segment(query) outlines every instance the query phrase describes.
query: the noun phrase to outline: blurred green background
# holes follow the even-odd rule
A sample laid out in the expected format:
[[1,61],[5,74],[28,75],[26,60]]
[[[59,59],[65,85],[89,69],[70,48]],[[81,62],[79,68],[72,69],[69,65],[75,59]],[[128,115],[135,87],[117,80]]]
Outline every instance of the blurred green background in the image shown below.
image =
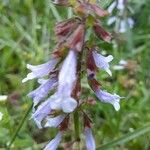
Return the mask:
[[[66,8],[56,7],[60,17],[55,13],[54,7],[50,4],[50,0],[0,0],[0,95],[7,95],[8,99],[4,101],[0,100],[0,112],[4,115],[0,121],[0,149],[5,149],[7,144],[9,143],[20,121],[33,101],[26,96],[28,92],[34,89],[37,85],[35,81],[31,81],[24,84],[21,82],[27,73],[26,64],[39,64],[45,62],[50,58],[50,54],[55,44],[54,27],[56,20],[61,18],[66,19],[71,15]],[[139,128],[150,122],[150,0],[131,0],[129,3],[129,10],[128,15],[134,19],[135,23],[133,30],[128,29],[126,33],[122,34],[114,35],[115,39],[109,45],[98,40],[96,42],[103,51],[107,54],[111,54],[114,56],[114,60],[111,66],[115,65],[122,59],[129,61],[130,66],[126,69],[121,71],[113,71],[113,77],[110,77],[103,72],[99,72],[98,77],[104,89],[106,89],[111,92],[115,92],[125,97],[121,102],[121,110],[117,113],[111,105],[103,104],[98,102],[96,106],[87,109],[87,112],[93,121],[93,130],[97,145],[101,145],[102,144],[118,138]],[[18,134],[14,143],[12,149],[19,150],[42,149],[49,140],[54,137],[56,133],[56,129],[45,129],[39,130],[30,118],[30,114]],[[150,150],[150,134],[147,133],[125,144],[109,149],[112,150]],[[72,129],[65,137],[62,143],[64,143],[70,140],[73,133]],[[103,1],[100,1],[102,7],[107,8],[112,0]],[[85,90],[86,97],[95,96],[90,89]],[[113,32],[113,28],[106,25],[107,17],[103,22],[104,26],[110,31]],[[83,81],[83,86],[87,87],[87,83]]]

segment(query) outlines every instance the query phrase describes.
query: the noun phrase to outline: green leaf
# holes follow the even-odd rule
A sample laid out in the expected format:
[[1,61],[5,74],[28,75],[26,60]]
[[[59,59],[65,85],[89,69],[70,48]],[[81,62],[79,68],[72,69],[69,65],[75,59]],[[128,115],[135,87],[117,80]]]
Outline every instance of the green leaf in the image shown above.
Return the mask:
[[61,16],[60,16],[58,11],[55,6],[51,3],[49,4],[51,5],[49,5],[52,12],[55,18],[58,22],[62,21],[62,20]]
[[121,145],[130,141],[140,136],[149,132],[150,132],[150,124],[147,124],[147,125],[143,127],[138,129],[131,133],[129,133],[126,135],[118,139],[112,141],[101,146],[99,146],[98,145],[97,150],[108,150],[108,148],[113,147],[119,145]]

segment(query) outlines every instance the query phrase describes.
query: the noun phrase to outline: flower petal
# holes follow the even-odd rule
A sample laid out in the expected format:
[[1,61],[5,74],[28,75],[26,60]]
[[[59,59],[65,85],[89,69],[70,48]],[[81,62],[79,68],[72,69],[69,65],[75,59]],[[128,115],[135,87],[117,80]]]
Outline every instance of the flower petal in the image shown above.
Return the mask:
[[60,115],[58,116],[53,118],[47,117],[46,120],[47,120],[45,126],[43,127],[55,127],[59,126],[60,123],[64,120],[65,116],[66,115]]
[[93,138],[92,132],[90,128],[85,128],[85,132],[84,132],[86,140],[86,146],[87,150],[95,150],[96,148],[94,137]]
[[52,78],[48,80],[42,84],[35,90],[29,93],[28,96],[32,98],[33,98],[34,104],[35,107],[42,99],[46,97],[51,90],[55,87],[57,83],[57,79],[56,78]]
[[113,60],[113,56],[111,55],[110,55],[106,57],[102,56],[104,55],[99,54],[95,51],[93,51],[93,55],[95,62],[96,66],[101,69],[104,70],[111,76],[112,74],[109,68],[110,68],[109,63],[110,62]]
[[27,77],[22,80],[23,83],[27,81],[35,78],[39,78],[49,74],[49,72],[53,70],[55,67],[58,61],[58,59],[54,58],[53,59],[44,64],[39,65],[35,66],[28,64],[27,63],[27,68],[32,71],[32,72],[27,75]]
[[105,103],[109,103],[113,105],[116,111],[118,111],[120,108],[120,104],[119,103],[121,98],[123,98],[116,94],[111,94],[105,91],[99,90],[98,90],[95,92],[97,97],[103,102]]
[[50,101],[51,100],[46,100],[48,101],[43,102],[34,113],[33,113],[31,118],[33,118],[39,128],[42,128],[41,123],[42,120],[51,112]]
[[73,111],[74,111],[74,110],[77,106],[77,101],[74,99],[70,97],[66,98],[63,99],[65,100],[63,100],[61,105],[62,109],[65,113],[69,113]]
[[65,87],[67,86],[68,88],[68,92],[67,90],[68,95],[70,95],[73,89],[74,83],[76,79],[76,67],[77,63],[76,52],[72,50],[70,50],[68,55],[64,61],[64,62],[61,68],[58,79],[58,92],[62,93],[64,88]]
[[60,96],[56,93],[50,97],[51,103],[50,101],[50,105],[51,109],[55,109],[53,110],[57,109],[55,110],[61,109],[61,105],[62,97]]
[[62,137],[62,133],[60,131],[53,140],[52,139],[48,145],[47,143],[47,146],[43,149],[46,150],[56,150],[60,142]]

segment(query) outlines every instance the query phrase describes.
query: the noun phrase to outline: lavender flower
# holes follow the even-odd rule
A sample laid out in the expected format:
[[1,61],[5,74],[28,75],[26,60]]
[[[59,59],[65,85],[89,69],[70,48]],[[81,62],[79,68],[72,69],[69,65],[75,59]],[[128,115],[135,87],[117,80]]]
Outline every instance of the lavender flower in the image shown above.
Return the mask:
[[91,128],[86,127],[85,130],[84,135],[85,133],[86,142],[86,146],[87,150],[95,150],[96,149],[95,142],[94,138],[92,134]]
[[53,118],[49,117],[46,118],[46,125],[45,123],[44,127],[55,127],[59,126],[62,121],[63,121],[66,116],[67,115],[60,115],[58,116]]
[[105,103],[109,103],[113,105],[116,111],[118,111],[120,108],[120,104],[119,104],[121,97],[119,95],[115,94],[111,94],[105,91],[99,90],[98,89],[95,93],[98,98],[103,102]]
[[39,128],[42,128],[41,123],[42,120],[49,114],[50,114],[51,110],[50,104],[50,100],[46,100],[48,101],[43,102],[34,113],[33,113],[31,118],[33,118]]
[[76,80],[76,55],[75,51],[71,50],[70,50],[68,55],[65,60],[60,71],[58,79],[58,89],[57,93],[54,94],[51,98],[51,108],[54,109],[61,109],[65,112],[67,113],[71,112],[77,107],[77,103],[75,99],[71,97],[72,89],[73,91],[74,84]]
[[58,59],[54,58],[53,59],[44,64],[39,65],[35,66],[28,64],[27,63],[27,68],[32,71],[32,72],[27,75],[27,77],[22,80],[23,83],[29,80],[31,80],[35,78],[40,78],[49,74],[49,72],[51,72],[55,67],[58,61]]
[[34,103],[34,106],[36,106],[42,99],[46,97],[51,90],[57,85],[57,79],[56,78],[52,78],[50,79],[45,81],[45,80],[42,81],[40,80],[42,83],[37,89],[29,93],[28,96],[32,98]]
[[62,133],[60,131],[53,140],[52,139],[48,145],[47,143],[47,146],[43,149],[46,150],[56,150],[60,142],[62,137]]
[[93,51],[93,55],[95,62],[96,66],[101,69],[106,71],[111,77],[112,75],[112,74],[109,68],[109,61],[110,63],[113,59],[113,57],[114,56],[110,55],[106,57],[105,57],[100,54],[99,54],[95,51]]

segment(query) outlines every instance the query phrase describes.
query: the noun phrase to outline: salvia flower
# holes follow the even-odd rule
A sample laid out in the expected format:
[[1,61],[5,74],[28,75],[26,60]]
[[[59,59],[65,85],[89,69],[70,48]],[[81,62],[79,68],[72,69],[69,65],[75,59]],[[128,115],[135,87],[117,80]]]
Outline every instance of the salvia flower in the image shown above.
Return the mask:
[[84,135],[85,133],[86,142],[86,146],[87,150],[95,150],[96,148],[95,142],[94,138],[92,134],[91,128],[87,128],[89,127],[85,128]]
[[104,56],[100,54],[95,51],[93,51],[93,55],[95,62],[96,66],[101,69],[106,71],[111,77],[112,75],[112,74],[109,68],[110,68],[109,63],[110,62],[113,60],[113,56],[111,55],[110,55],[106,57],[104,57]]
[[[54,4],[66,6],[73,7],[74,13],[76,17],[73,17],[67,20],[59,22],[55,25],[54,31],[56,38],[56,45],[52,54],[52,59],[46,63],[39,65],[35,66],[27,64],[27,68],[31,71],[27,76],[22,82],[25,82],[32,79],[37,78],[38,83],[40,84],[38,88],[30,92],[28,96],[33,99],[33,110],[31,118],[33,119],[39,128],[45,128],[54,127],[58,129],[58,132],[55,138],[50,141],[47,145],[44,150],[56,150],[65,132],[71,127],[72,119],[74,119],[75,135],[75,139],[72,143],[78,142],[80,145],[80,136],[79,134],[81,129],[79,123],[84,123],[84,127],[83,131],[85,136],[86,150],[95,150],[96,148],[94,137],[92,134],[92,122],[90,118],[87,114],[84,106],[87,105],[93,107],[96,102],[95,100],[90,101],[89,99],[81,99],[85,96],[81,96],[84,87],[82,87],[81,80],[83,76],[87,76],[88,83],[91,88],[97,97],[101,102],[112,104],[117,111],[120,109],[120,99],[123,98],[116,94],[111,94],[101,89],[101,85],[96,79],[96,74],[99,69],[104,71],[110,75],[112,75],[110,68],[110,63],[113,59],[112,55],[103,56],[103,55],[99,53],[99,49],[96,45],[97,37],[101,40],[105,42],[110,42],[112,37],[110,33],[104,29],[99,19],[100,17],[104,17],[108,15],[108,12],[99,7],[96,3],[96,1],[82,0],[76,1],[62,0],[53,0]],[[89,40],[91,37],[88,32],[89,28],[93,30],[96,36],[92,36],[94,40]],[[112,9],[115,7],[111,5]]]
[[71,97],[72,89],[73,91],[74,84],[76,80],[76,62],[77,64],[76,56],[76,52],[72,50],[70,50],[68,55],[64,61],[64,62],[61,68],[58,79],[58,88],[57,92],[50,98],[52,99],[51,106],[52,109],[62,109],[65,113],[71,112],[76,108],[77,104],[76,100],[75,99]]
[[113,105],[116,111],[118,111],[120,108],[120,104],[119,104],[121,97],[119,95],[115,94],[111,94],[105,91],[101,90],[97,90],[95,93],[96,95],[99,99],[101,101],[105,103],[109,103]]
[[39,128],[42,128],[41,123],[42,120],[51,113],[51,109],[50,104],[51,100],[50,99],[46,101],[41,104],[39,105],[41,106],[38,106],[37,110],[33,113],[31,118],[33,118]]
[[46,118],[46,122],[44,126],[45,127],[58,127],[63,120],[64,120],[65,116],[66,115],[61,115],[57,116],[52,118],[53,117],[48,117]]
[[47,143],[47,146],[43,149],[46,150],[56,150],[62,138],[62,134],[60,131],[53,140],[52,139],[48,145]]
[[57,78],[52,78],[44,82],[35,90],[29,93],[28,96],[32,98],[34,103],[34,106],[36,106],[40,101],[44,99],[53,88],[56,87],[57,83]]
[[58,61],[58,59],[54,58],[53,59],[49,61],[46,63],[39,65],[35,66],[28,64],[27,63],[27,67],[30,71],[31,69],[31,73],[28,74],[27,77],[22,80],[23,83],[29,80],[31,80],[35,78],[40,78],[49,74],[49,72],[51,72],[55,67]]

